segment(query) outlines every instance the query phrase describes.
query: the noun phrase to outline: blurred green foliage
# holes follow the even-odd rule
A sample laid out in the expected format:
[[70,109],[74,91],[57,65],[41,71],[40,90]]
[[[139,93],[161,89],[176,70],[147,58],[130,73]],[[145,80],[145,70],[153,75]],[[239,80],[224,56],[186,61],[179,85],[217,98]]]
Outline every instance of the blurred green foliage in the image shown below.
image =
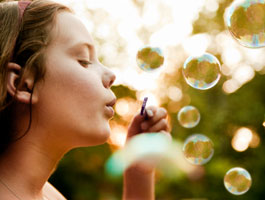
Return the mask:
[[[265,159],[264,157],[265,147],[263,143],[265,135],[263,124],[265,113],[265,94],[264,90],[265,80],[265,75],[256,73],[255,78],[234,93],[228,95],[223,92],[222,85],[227,78],[224,75],[219,82],[214,88],[204,91],[197,90],[192,88],[187,85],[181,75],[180,70],[177,73],[164,78],[165,84],[180,84],[184,94],[188,95],[191,100],[190,104],[198,108],[201,114],[201,120],[198,126],[191,129],[186,129],[180,126],[177,120],[177,112],[169,112],[171,123],[173,137],[183,142],[188,136],[194,133],[201,133],[206,135],[211,138],[214,144],[215,153],[211,161],[203,166],[205,170],[204,176],[195,180],[191,179],[187,176],[182,176],[178,178],[167,178],[162,175],[157,179],[156,188],[156,199],[167,200],[195,199],[226,200],[258,200],[264,199],[265,193],[263,182],[265,179]],[[67,154],[60,163],[56,171],[50,179],[50,181],[68,200],[89,200],[87,199],[112,200],[121,199],[122,191],[122,179],[112,179],[105,174],[104,167],[105,162],[111,154],[111,150],[108,144],[95,147],[81,148],[72,151]],[[252,177],[252,185],[250,189],[246,194],[239,196],[232,195],[224,188],[223,179],[225,174],[231,167],[242,167],[248,170]],[[250,148],[243,152],[236,152],[231,145],[231,140],[236,129],[243,126],[251,128],[260,136],[260,145],[256,148]],[[194,33],[210,32],[214,28],[218,31],[224,31],[223,13],[225,8],[232,1],[222,1],[216,15],[213,19],[209,19],[202,13],[198,19],[194,24]],[[118,98],[125,97],[130,97],[136,100],[136,92],[123,85],[113,86],[114,92]],[[161,106],[168,108],[170,99]],[[179,77],[177,83],[175,77]],[[179,103],[185,105],[185,101]],[[221,55],[216,55],[219,59]]]

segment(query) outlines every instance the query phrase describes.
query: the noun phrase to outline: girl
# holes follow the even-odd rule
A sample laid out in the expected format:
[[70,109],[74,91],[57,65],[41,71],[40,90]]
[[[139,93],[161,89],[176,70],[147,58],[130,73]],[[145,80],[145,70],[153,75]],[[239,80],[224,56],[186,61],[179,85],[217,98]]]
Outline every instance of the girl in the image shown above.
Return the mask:
[[[65,153],[74,148],[79,147],[99,145],[105,143],[110,135],[109,119],[115,114],[113,109],[116,99],[110,88],[115,79],[115,75],[98,61],[92,38],[83,24],[73,13],[70,9],[63,5],[46,0],[38,0],[31,2],[23,1],[19,2],[7,1],[0,3],[0,121],[1,128],[0,139],[0,200],[61,200],[66,199],[47,181]],[[123,199],[154,199],[154,169],[137,163],[125,171],[124,178],[124,188]],[[149,107],[147,112],[149,119],[145,120],[144,116],[136,115],[128,129],[127,141],[136,134],[144,132],[165,132],[168,127],[166,119],[167,113],[163,108]]]

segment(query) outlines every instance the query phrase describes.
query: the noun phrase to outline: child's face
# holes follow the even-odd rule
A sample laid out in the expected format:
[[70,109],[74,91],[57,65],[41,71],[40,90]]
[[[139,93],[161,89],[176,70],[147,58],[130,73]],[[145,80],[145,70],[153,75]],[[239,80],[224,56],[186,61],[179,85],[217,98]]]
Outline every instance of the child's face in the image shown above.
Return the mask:
[[[107,141],[110,134],[109,120],[113,115],[113,109],[108,106],[116,97],[110,89],[111,85],[115,79],[115,75],[98,61],[92,39],[86,28],[78,18],[72,14],[67,12],[58,13],[56,25],[50,33],[53,39],[47,50],[45,55],[46,69],[45,81],[39,91],[39,99],[40,111],[38,114],[42,125],[49,130],[52,130],[51,134],[55,140],[75,146],[84,146],[101,144]],[[85,63],[90,62],[90,64]]]

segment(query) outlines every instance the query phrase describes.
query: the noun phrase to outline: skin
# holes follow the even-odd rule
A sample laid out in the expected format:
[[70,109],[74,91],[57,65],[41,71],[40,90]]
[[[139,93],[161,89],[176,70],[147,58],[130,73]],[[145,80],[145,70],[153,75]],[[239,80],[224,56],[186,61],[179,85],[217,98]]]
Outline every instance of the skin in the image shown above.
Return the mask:
[[[149,163],[139,162],[132,165],[125,171],[124,175],[123,196],[123,200],[154,200],[155,198],[154,193],[155,187],[154,183],[155,179],[155,166]],[[144,132],[146,133],[151,132],[160,132],[167,135],[171,140],[171,135],[166,131],[169,129],[168,124],[166,119],[167,115],[167,111],[164,108],[148,107],[144,116],[139,115],[139,114],[135,116],[128,128],[127,141],[128,141],[134,136]],[[145,115],[148,115],[148,120],[145,120]]]
[[[5,153],[0,158],[0,179],[13,190],[20,199],[36,200],[51,199],[61,200],[65,199],[52,185],[47,182],[63,155],[72,149],[78,147],[99,145],[105,143],[110,135],[109,121],[113,114],[108,105],[114,100],[115,96],[110,88],[115,79],[115,75],[98,61],[93,41],[89,33],[81,21],[74,14],[63,12],[57,15],[56,25],[52,30],[51,35],[53,39],[45,53],[45,62],[46,72],[44,81],[38,82],[34,87],[32,102],[32,123],[30,131],[21,139],[11,144]],[[27,129],[29,117],[28,107],[33,86],[33,78],[30,74],[25,77],[22,87],[16,92],[16,81],[21,67],[15,63],[8,63],[8,74],[7,89],[10,95],[15,96],[17,100],[14,116],[14,127],[19,135],[23,134]],[[154,199],[154,167],[138,163],[127,170],[124,175],[124,190],[123,199]],[[128,129],[128,140],[132,137],[143,132],[164,131],[168,129],[166,118],[167,114],[165,110],[161,108],[149,107],[149,120],[145,120],[143,116],[136,115]],[[17,199],[4,185],[0,183],[0,198],[6,200]]]

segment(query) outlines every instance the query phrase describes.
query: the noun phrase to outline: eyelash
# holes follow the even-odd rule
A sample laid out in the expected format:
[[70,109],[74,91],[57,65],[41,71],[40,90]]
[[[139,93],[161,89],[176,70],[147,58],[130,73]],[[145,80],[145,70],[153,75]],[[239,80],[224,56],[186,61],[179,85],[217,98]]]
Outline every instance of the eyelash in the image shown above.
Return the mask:
[[85,66],[92,64],[92,62],[88,61],[79,60],[78,62],[82,65]]

